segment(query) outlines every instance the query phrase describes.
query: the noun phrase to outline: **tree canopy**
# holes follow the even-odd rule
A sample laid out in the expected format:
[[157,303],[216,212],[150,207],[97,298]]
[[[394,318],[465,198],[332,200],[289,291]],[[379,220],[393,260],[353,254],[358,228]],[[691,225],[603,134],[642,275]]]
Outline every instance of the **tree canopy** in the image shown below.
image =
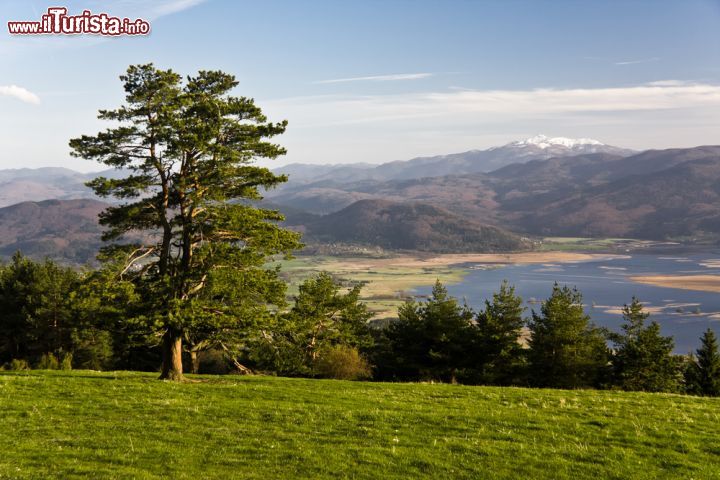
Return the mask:
[[613,367],[616,384],[627,390],[658,391],[677,391],[680,386],[680,366],[677,358],[673,356],[674,342],[672,337],[665,337],[660,335],[660,325],[654,321],[646,325],[649,314],[637,298],[633,298],[631,304],[623,306],[623,316],[624,322],[621,326],[622,333],[613,334],[609,337],[616,344],[616,350],[613,359]]
[[584,312],[581,292],[566,286],[561,287],[556,283],[550,296],[543,304],[539,313],[533,311],[529,327],[530,331],[529,352],[531,382],[539,386],[561,388],[574,388],[598,386],[603,376],[603,372],[608,362],[608,350],[603,332],[592,324],[588,315]]
[[277,222],[284,219],[279,212],[257,207],[253,202],[261,199],[262,190],[281,184],[287,179],[253,163],[259,159],[273,159],[285,153],[285,149],[268,140],[283,133],[288,122],[270,123],[252,99],[230,95],[238,83],[234,76],[218,71],[201,71],[183,81],[179,74],[147,64],[131,66],[121,78],[126,94],[126,103],[115,110],[101,110],[98,118],[112,122],[114,126],[91,137],[86,135],[69,141],[74,155],[118,169],[118,176],[97,178],[88,184],[99,196],[119,198],[123,203],[105,209],[99,222],[107,228],[103,238],[114,243],[104,249],[104,260],[122,263],[118,278],[134,282],[142,299],[144,320],[163,337],[163,362],[161,378],[182,379],[182,339],[215,341],[223,333],[244,328],[257,318],[257,309],[271,308],[284,300],[284,286],[274,270],[262,267],[268,255],[287,254],[299,247],[299,234],[281,228]]
[[707,396],[720,396],[720,354],[716,335],[712,330],[708,328],[701,337],[701,346],[697,349],[696,354],[689,365],[687,377],[688,389],[691,393]]

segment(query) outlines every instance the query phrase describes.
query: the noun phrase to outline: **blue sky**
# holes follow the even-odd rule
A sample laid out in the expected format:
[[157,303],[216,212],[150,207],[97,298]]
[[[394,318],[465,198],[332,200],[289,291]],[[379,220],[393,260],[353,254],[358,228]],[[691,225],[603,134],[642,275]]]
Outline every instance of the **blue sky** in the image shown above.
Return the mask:
[[200,69],[222,69],[239,77],[238,94],[254,97],[273,120],[288,119],[291,126],[281,140],[290,153],[276,164],[295,162],[319,163],[380,162],[489,147],[540,133],[553,136],[590,137],[610,144],[641,149],[720,144],[720,0],[648,1],[389,1],[301,1],[163,0],[73,1],[65,4],[73,14],[83,10],[150,19],[153,32],[147,37],[105,39],[96,37],[11,37],[4,28],[8,20],[34,20],[54,4],[31,0],[0,0],[0,141],[3,146],[0,168],[63,166],[89,171],[99,167],[68,156],[67,139],[104,128],[95,118],[97,109],[118,106],[123,94],[118,77],[129,64],[150,62],[188,75]]

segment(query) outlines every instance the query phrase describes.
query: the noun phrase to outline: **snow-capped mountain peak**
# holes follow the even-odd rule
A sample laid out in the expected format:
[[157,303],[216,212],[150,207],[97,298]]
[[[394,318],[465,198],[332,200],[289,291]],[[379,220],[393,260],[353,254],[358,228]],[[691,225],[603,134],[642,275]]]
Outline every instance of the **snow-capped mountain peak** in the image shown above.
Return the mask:
[[602,146],[602,143],[594,139],[586,138],[573,139],[564,137],[553,137],[551,138],[544,135],[537,135],[530,138],[523,140],[512,142],[507,146],[521,147],[526,146],[534,146],[543,149],[549,148],[557,146],[564,147],[572,149],[576,148],[580,148],[588,146]]

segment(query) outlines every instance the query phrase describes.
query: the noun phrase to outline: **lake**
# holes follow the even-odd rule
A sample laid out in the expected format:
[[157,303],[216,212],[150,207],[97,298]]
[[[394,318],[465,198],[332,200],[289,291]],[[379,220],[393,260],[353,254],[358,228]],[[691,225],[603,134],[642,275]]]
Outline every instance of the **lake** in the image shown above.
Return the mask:
[[[470,272],[461,283],[448,286],[449,293],[464,300],[475,309],[482,307],[485,298],[491,296],[505,278],[516,287],[516,291],[525,301],[528,317],[532,308],[539,312],[541,301],[549,296],[554,282],[571,287],[575,286],[582,292],[586,310],[596,324],[617,330],[622,321],[619,309],[635,296],[643,302],[652,313],[650,319],[660,322],[663,335],[672,335],[676,341],[676,353],[687,353],[695,350],[699,345],[699,336],[710,326],[720,335],[720,293],[686,290],[641,284],[632,281],[627,277],[639,275],[669,275],[720,274],[720,250],[703,252],[659,254],[655,253],[642,254],[630,253],[619,258],[573,263],[522,264],[502,266],[492,265],[469,265]],[[422,295],[430,293],[431,287],[416,288],[417,293]]]

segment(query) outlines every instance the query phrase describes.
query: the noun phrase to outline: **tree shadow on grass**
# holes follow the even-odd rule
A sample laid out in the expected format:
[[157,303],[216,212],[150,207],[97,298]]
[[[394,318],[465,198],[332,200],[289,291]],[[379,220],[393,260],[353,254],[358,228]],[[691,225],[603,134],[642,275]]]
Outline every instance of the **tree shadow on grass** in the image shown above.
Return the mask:
[[58,371],[51,370],[47,371],[0,371],[0,376],[11,377],[26,377],[49,378],[83,378],[92,379],[115,380],[130,379],[130,378],[138,380],[152,379],[152,377],[148,378],[140,376],[128,376],[116,375],[111,372],[100,372],[96,375],[90,374],[85,374],[71,373],[74,371]]

